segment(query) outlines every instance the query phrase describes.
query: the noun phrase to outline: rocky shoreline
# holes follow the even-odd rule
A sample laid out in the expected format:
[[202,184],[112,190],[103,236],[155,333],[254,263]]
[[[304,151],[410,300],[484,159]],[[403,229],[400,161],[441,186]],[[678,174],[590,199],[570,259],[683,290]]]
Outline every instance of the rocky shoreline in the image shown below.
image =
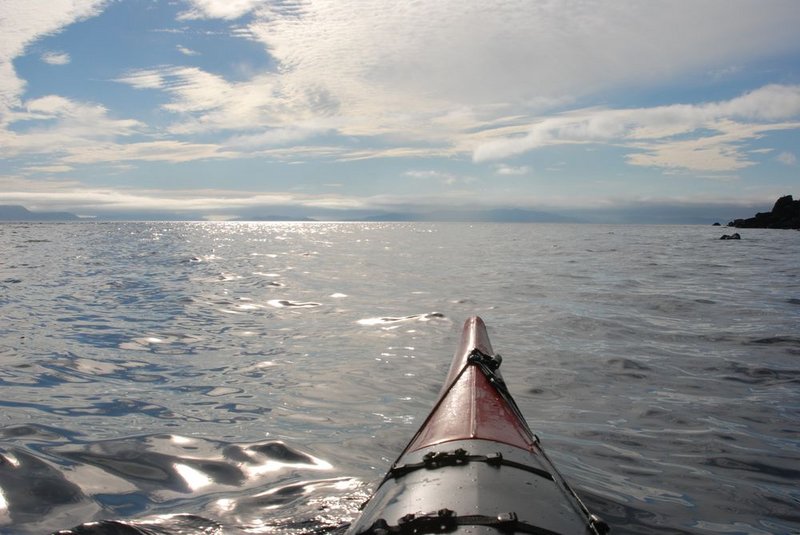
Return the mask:
[[797,229],[800,229],[800,200],[794,200],[791,194],[778,199],[770,212],[762,212],[758,213],[753,217],[745,219],[736,219],[728,223],[728,227],[745,228]]

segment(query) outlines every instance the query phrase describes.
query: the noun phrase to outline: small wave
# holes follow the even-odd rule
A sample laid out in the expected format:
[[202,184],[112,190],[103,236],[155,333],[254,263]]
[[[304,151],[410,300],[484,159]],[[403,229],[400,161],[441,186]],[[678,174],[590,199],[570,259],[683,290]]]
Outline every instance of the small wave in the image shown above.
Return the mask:
[[607,361],[609,371],[615,375],[629,377],[637,379],[643,379],[647,377],[646,372],[652,370],[649,366],[628,358],[612,358]]
[[358,324],[367,326],[393,324],[405,322],[420,321],[424,322],[439,319],[444,319],[446,315],[436,312],[432,312],[399,317],[385,317],[367,318],[358,320]]
[[106,520],[86,523],[69,530],[60,530],[57,535],[134,535],[175,534],[208,534],[221,533],[223,526],[212,520],[195,515],[181,514],[174,515],[160,515],[151,519],[145,519],[136,521]]
[[156,353],[171,353],[176,354],[191,351],[191,347],[201,339],[188,335],[175,334],[169,335],[147,336],[139,337],[120,343],[118,347],[122,349],[138,351],[146,351]]
[[128,483],[120,487],[132,485],[143,491],[157,491],[168,489],[182,493],[192,493],[213,484],[229,487],[240,487],[253,485],[268,474],[290,469],[327,470],[332,468],[328,462],[292,448],[280,441],[273,441],[241,445],[177,435],[152,435],[148,436],[97,442],[83,447],[65,446],[50,448],[53,453],[81,464],[97,467],[110,475],[124,480]]
[[297,308],[312,308],[322,306],[321,303],[311,302],[295,302],[287,300],[270,300],[266,303],[276,308],[286,308],[290,307]]
[[213,254],[197,256],[192,256],[185,258],[180,261],[181,263],[190,264],[200,263],[212,261],[221,259],[221,258]]
[[768,337],[755,339],[750,341],[751,344],[768,345],[780,344],[781,345],[787,345],[800,346],[800,337],[794,336],[776,336],[772,337]]
[[261,272],[254,272],[251,274],[263,277],[272,278],[276,278],[280,277],[280,274],[275,273]]
[[[94,517],[118,518],[123,515],[133,519],[89,522],[60,533],[79,535],[116,533],[138,535],[154,533],[220,533],[224,526],[236,525],[237,529],[251,523],[264,527],[264,509],[284,508],[290,519],[299,498],[321,500],[339,518],[350,516],[355,509],[347,497],[359,483],[351,478],[304,479],[302,473],[330,471],[334,467],[324,460],[275,440],[241,444],[169,434],[159,434],[104,441],[80,445],[60,445],[47,448],[48,454],[66,460],[82,478],[74,476],[67,481],[58,469],[23,451],[17,451],[7,461],[19,465],[14,469],[20,477],[12,480],[0,478],[0,484],[15,519],[57,506],[75,508],[74,517],[83,522],[81,506],[95,502],[101,509]],[[167,493],[204,500],[213,499],[206,511],[212,514],[212,519],[190,514],[147,515]],[[40,486],[43,479],[58,491],[57,495],[18,483],[27,479]],[[319,529],[336,527],[322,517],[312,522]],[[95,481],[102,476],[102,492]],[[0,477],[3,471],[3,456],[0,460]],[[26,496],[37,496],[33,502]]]
[[557,400],[563,398],[563,395],[559,393],[556,389],[551,389],[536,387],[528,390],[528,392],[531,396],[535,396],[537,400],[546,400],[550,401]]
[[[778,478],[784,480],[792,480],[797,481],[800,477],[800,470],[786,466],[782,466],[775,464],[770,464],[760,461],[755,461],[735,458],[728,456],[710,457],[705,464],[728,470],[742,471],[746,471],[755,473],[759,479],[763,480],[772,477]],[[772,459],[779,462],[782,459]]]
[[787,383],[800,383],[800,370],[772,368],[759,366],[750,366],[738,364],[731,365],[732,374],[724,376],[724,379],[748,384],[754,384],[773,385]]

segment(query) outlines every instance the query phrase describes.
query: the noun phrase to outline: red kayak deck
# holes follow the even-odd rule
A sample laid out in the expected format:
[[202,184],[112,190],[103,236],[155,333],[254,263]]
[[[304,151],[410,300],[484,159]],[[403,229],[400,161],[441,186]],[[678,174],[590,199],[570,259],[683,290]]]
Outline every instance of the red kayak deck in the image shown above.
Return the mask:
[[457,440],[480,439],[503,443],[531,451],[535,449],[535,441],[508,402],[475,364],[468,364],[448,390],[444,394],[418,434],[408,448],[409,452],[429,446]]
[[405,450],[410,452],[429,446],[457,440],[479,439],[495,441],[531,451],[536,449],[536,440],[512,406],[510,399],[503,396],[493,381],[502,379],[498,370],[493,372],[494,379],[490,379],[471,358],[477,355],[490,360],[494,354],[483,319],[476,316],[468,319],[464,326],[462,338],[436,405],[415,437]]
[[347,535],[421,535],[451,533],[458,535],[510,535],[516,533],[543,535],[573,534],[600,535],[608,531],[607,526],[589,512],[549,460],[531,431],[507,388],[499,370],[501,358],[493,352],[484,323],[479,317],[472,317],[465,323],[460,345],[454,356],[448,375],[433,409],[363,508],[362,514],[350,527]]

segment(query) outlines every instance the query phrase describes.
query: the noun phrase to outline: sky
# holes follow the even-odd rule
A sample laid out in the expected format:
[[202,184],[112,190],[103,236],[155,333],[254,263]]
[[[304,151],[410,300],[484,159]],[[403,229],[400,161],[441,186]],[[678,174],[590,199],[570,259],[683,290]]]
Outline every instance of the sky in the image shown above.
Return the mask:
[[86,216],[179,217],[218,219],[267,214],[335,218],[390,212],[476,211],[495,208],[590,214],[613,218],[694,220],[698,217],[748,217],[771,206],[780,195],[800,193],[800,8],[798,0],[374,0],[1,0],[0,5],[0,204],[21,204],[32,210],[64,210]]

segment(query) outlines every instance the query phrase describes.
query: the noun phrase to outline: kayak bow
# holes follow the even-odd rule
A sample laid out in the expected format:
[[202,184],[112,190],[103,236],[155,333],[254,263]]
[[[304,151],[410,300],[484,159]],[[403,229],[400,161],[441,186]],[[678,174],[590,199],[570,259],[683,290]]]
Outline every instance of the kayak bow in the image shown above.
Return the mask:
[[603,534],[608,532],[608,526],[588,510],[558,472],[542,449],[537,436],[532,433],[499,373],[501,357],[493,352],[484,323],[478,316],[466,320],[460,344],[433,410],[390,469],[349,530],[349,535],[419,535],[451,532],[493,535],[498,532],[542,535],[565,534]]

